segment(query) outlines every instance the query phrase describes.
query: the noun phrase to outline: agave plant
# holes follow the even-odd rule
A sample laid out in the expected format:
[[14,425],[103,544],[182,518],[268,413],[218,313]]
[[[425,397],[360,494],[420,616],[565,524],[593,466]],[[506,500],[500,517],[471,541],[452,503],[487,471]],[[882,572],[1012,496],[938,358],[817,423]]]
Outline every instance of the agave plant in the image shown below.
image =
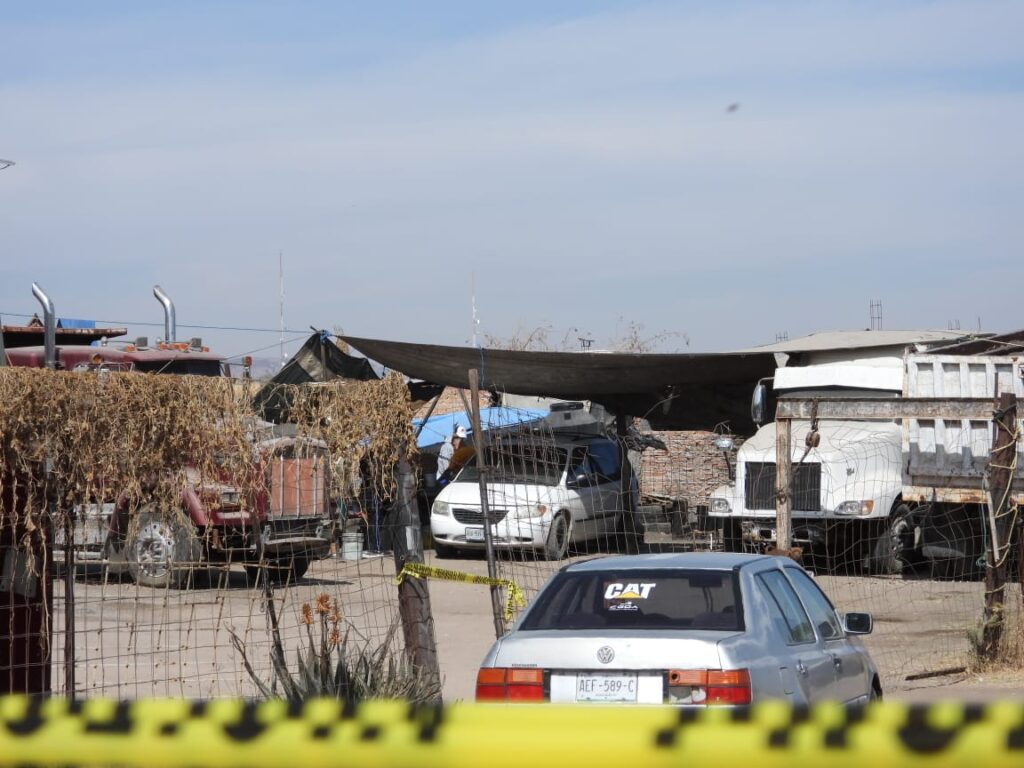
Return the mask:
[[441,701],[441,683],[435,676],[424,672],[410,661],[408,657],[391,649],[398,625],[393,621],[383,641],[375,647],[365,644],[357,646],[350,645],[348,629],[342,631],[343,621],[339,604],[325,594],[320,594],[312,605],[306,602],[302,606],[302,623],[305,627],[306,641],[296,652],[296,665],[294,669],[289,668],[278,630],[276,611],[268,610],[272,628],[271,661],[276,683],[269,684],[258,675],[248,657],[243,640],[231,630],[232,642],[241,655],[244,667],[263,697],[274,698],[284,697],[291,703],[319,697],[328,697],[354,703],[370,699],[403,699],[413,703],[436,703]]

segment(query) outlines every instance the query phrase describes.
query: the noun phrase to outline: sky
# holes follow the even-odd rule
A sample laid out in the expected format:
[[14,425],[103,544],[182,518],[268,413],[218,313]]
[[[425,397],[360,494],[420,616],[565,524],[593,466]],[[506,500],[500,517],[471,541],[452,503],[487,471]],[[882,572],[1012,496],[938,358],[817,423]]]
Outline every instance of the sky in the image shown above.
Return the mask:
[[[1017,2],[614,2],[418,3],[44,1],[4,4],[0,73],[0,156],[17,164],[0,172],[0,316],[10,324],[38,310],[30,285],[35,280],[52,296],[58,315],[127,323],[133,335],[162,336],[162,309],[151,293],[157,282],[174,298],[180,337],[199,335],[224,355],[279,355],[280,262],[284,264],[286,354],[314,327],[378,338],[460,345],[548,328],[551,342],[593,337],[595,348],[614,346],[634,325],[662,351],[726,351],[820,330],[868,328],[870,301],[882,301],[884,329],[926,328],[1004,331],[1024,327],[1020,220],[1024,195],[1024,4]],[[232,332],[186,325],[262,329]]]

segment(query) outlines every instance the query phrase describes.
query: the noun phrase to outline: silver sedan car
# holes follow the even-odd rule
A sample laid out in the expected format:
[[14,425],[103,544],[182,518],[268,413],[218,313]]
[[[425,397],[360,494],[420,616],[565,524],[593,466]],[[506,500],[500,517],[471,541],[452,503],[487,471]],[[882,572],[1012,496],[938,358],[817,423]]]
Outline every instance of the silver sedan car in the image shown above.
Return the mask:
[[492,645],[477,675],[477,701],[532,701],[675,705],[680,706],[745,705],[768,699],[783,699],[797,705],[826,700],[856,703],[882,697],[879,676],[869,655],[855,636],[871,633],[871,614],[849,613],[841,616],[810,575],[790,559],[772,556],[716,553],[691,553],[611,557],[572,564],[562,569],[546,583],[509,633]]

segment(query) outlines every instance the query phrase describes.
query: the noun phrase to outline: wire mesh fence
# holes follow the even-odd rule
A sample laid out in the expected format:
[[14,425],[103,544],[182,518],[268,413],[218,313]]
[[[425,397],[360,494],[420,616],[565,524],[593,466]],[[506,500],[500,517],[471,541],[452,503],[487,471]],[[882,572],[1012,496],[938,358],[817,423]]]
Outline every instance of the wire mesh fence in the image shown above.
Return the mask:
[[263,681],[273,688],[288,668],[296,668],[309,635],[311,606],[331,604],[337,635],[329,645],[353,650],[386,648],[394,656],[402,653],[394,586],[395,564],[379,551],[381,512],[395,499],[394,469],[411,436],[409,396],[401,378],[290,391],[291,424],[264,423],[230,381],[194,377],[0,370],[0,416],[2,500],[0,507],[0,679],[5,690],[122,697],[254,695]]
[[[348,635],[349,647],[375,647],[392,636],[391,650],[402,652],[401,632],[394,632],[398,622],[393,562],[383,557],[348,560],[332,556],[313,563],[303,577],[273,587],[274,620],[268,610],[268,598],[261,582],[250,580],[243,570],[225,569],[211,571],[204,565],[196,565],[190,586],[154,588],[80,569],[72,584],[73,598],[68,601],[63,578],[53,584],[53,691],[59,694],[129,698],[170,695],[191,698],[258,695],[258,688],[232,638],[237,636],[257,678],[272,686],[276,680],[272,657],[275,640],[283,647],[289,667],[294,668],[305,645],[308,609],[325,595],[339,606],[341,632]],[[74,674],[71,684],[64,653],[68,637],[73,636]],[[63,623],[67,609],[73,605],[75,619],[71,636]]]
[[[776,515],[775,433],[771,426],[723,450],[722,432],[660,433],[644,442],[633,429],[621,438],[607,423],[562,427],[552,419],[516,428],[488,441],[482,492],[478,468],[469,465],[438,497],[432,520],[437,553],[445,557],[479,557],[484,547],[482,497],[488,504],[499,576],[515,581],[530,596],[567,561],[627,553],[725,550],[758,553],[775,551]],[[827,422],[793,424],[793,549],[788,553],[814,573],[840,611],[866,611],[875,615],[875,631],[866,640],[890,687],[902,687],[915,677],[976,667],[981,633],[986,622],[986,555],[991,549],[989,505],[928,503],[902,498],[903,426],[895,421]],[[1015,519],[1002,552],[1010,578],[999,613],[1005,629],[996,661],[1012,663],[1021,658],[1022,627],[1019,561],[1020,524]],[[729,515],[715,514],[716,498],[729,504]]]
[[[186,378],[109,376],[0,373],[0,427],[4,444],[0,590],[0,662],[12,690],[40,687],[75,696],[253,696],[281,681],[280,653],[291,670],[321,630],[316,609],[328,600],[351,647],[387,647],[402,654],[391,514],[396,446],[412,444],[411,415],[405,389],[393,380],[291,393],[294,430],[257,436],[237,392]],[[775,536],[775,436],[769,428],[728,449],[719,432],[652,433],[639,424],[622,425],[582,407],[567,406],[546,417],[500,424],[452,455],[448,472],[435,483],[432,453],[420,454],[420,512],[436,564],[478,572],[489,540],[495,551],[494,574],[517,584],[530,597],[567,561],[632,553],[722,550],[765,552]],[[799,558],[843,611],[870,611],[876,629],[867,641],[889,689],[913,676],[969,666],[975,662],[986,601],[985,564],[994,540],[988,504],[935,504],[901,498],[902,426],[893,422],[793,424],[793,530]],[[1008,558],[1001,659],[1022,658],[1020,562]],[[1014,517],[1003,553],[1020,552],[1021,524]],[[242,520],[258,499],[267,513],[258,520]],[[196,503],[212,516],[200,523]],[[486,597],[471,604],[487,612]],[[316,513],[288,515],[300,507]]]

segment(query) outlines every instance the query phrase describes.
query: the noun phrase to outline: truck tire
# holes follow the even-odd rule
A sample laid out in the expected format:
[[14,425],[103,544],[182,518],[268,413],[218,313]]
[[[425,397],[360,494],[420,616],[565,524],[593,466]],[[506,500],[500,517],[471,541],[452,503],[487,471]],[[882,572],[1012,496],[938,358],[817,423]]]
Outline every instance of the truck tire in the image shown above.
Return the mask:
[[563,512],[558,514],[553,518],[543,552],[545,559],[555,561],[563,560],[568,554],[571,532],[571,525],[568,515]]
[[288,584],[293,584],[303,577],[309,569],[310,559],[304,555],[291,555],[278,558],[259,564],[246,565],[246,574],[249,579],[249,586],[254,587],[258,584],[261,576],[265,574],[270,583],[275,585]]
[[187,587],[200,563],[202,548],[194,525],[181,510],[160,512],[154,505],[147,505],[140,510],[135,521],[130,522],[128,535],[125,541],[124,553],[130,577],[139,585],[156,588]]
[[311,561],[308,556],[296,554],[280,559],[272,565],[269,571],[271,577],[275,579],[278,584],[292,583],[300,579],[305,575],[309,568]]
[[265,564],[252,564],[244,566],[250,586],[256,586],[259,582],[260,577],[265,574],[272,584],[279,585],[293,583],[304,576],[312,562],[308,557],[301,555],[293,555],[269,561]]
[[739,552],[743,551],[742,542],[742,530],[740,521],[730,517],[722,518],[722,544],[724,552]]
[[897,574],[920,561],[920,557],[915,547],[916,512],[903,502],[896,505],[887,519],[880,534],[873,544],[867,563],[867,569],[870,573],[886,575]]

